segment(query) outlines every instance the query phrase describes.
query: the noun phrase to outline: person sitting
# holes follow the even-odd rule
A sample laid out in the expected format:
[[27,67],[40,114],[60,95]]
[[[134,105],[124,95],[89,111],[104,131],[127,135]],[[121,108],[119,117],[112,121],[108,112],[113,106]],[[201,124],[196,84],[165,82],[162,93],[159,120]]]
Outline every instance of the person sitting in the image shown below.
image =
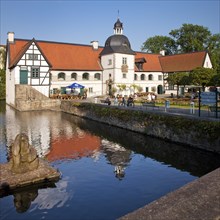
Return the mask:
[[104,102],[104,103],[108,103],[106,104],[111,105],[111,99],[110,101],[109,97],[107,97]]
[[127,106],[129,107],[130,106],[134,106],[134,102],[132,97],[130,95],[127,101]]

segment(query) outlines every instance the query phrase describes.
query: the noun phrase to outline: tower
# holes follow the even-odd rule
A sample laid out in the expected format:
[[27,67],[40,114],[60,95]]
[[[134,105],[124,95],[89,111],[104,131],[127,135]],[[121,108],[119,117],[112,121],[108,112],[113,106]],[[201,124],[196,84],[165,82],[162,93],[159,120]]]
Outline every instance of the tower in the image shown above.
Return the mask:
[[123,33],[123,24],[118,18],[114,25],[114,34],[107,38],[104,48],[100,54],[102,67],[103,67],[103,93],[106,94],[112,95],[113,88],[118,89],[117,85],[122,84],[126,84],[127,90],[132,83],[133,85],[134,78],[134,74],[135,52],[131,48],[130,43],[128,39]]

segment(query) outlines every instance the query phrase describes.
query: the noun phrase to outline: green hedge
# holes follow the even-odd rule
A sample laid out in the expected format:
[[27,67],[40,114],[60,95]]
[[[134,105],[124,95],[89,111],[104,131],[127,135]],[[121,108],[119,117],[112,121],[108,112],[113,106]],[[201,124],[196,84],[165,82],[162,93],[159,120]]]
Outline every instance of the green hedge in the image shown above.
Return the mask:
[[108,117],[117,118],[123,121],[132,121],[141,122],[147,126],[151,126],[158,123],[166,126],[173,130],[175,133],[182,132],[191,132],[193,129],[198,135],[202,135],[206,134],[209,138],[213,140],[219,137],[220,126],[220,122],[216,121],[211,121],[199,119],[193,119],[185,117],[171,115],[151,113],[142,111],[125,109],[114,107],[114,108],[103,105],[99,105],[91,103],[83,103],[75,102],[71,105],[86,110],[87,110],[92,112],[99,117]]

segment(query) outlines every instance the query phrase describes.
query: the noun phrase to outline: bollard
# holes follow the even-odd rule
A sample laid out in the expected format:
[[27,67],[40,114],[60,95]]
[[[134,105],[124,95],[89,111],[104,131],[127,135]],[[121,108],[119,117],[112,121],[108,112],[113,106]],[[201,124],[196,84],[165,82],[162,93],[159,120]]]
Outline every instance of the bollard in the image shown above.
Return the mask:
[[171,101],[167,100],[165,102],[165,112],[167,112],[167,109],[170,108],[170,102]]
[[190,105],[190,114],[194,114],[195,113],[194,102],[191,102]]

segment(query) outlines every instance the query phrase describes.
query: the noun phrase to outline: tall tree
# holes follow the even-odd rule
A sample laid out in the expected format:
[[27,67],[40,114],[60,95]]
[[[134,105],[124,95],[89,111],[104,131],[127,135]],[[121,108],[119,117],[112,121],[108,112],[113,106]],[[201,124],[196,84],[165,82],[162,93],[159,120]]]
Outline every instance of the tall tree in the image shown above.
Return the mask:
[[144,51],[152,53],[158,53],[162,50],[165,50],[165,52],[167,55],[175,53],[177,48],[175,42],[172,38],[165,36],[160,36],[156,35],[156,36],[148,38],[143,44],[141,48],[142,51]]
[[211,84],[211,80],[215,74],[214,70],[209,68],[199,67],[195,69],[191,72],[190,71],[190,76],[189,74],[192,84],[199,86],[202,86],[202,90],[204,91],[206,86],[209,86]]
[[173,37],[175,41],[178,46],[179,51],[182,53],[199,51],[203,50],[208,49],[209,42],[212,35],[208,28],[199,25],[187,24],[183,24],[181,28],[172,30],[171,31],[169,34]]
[[209,40],[208,50],[209,52],[213,67],[216,73],[220,74],[220,34],[215,34],[211,36]]

